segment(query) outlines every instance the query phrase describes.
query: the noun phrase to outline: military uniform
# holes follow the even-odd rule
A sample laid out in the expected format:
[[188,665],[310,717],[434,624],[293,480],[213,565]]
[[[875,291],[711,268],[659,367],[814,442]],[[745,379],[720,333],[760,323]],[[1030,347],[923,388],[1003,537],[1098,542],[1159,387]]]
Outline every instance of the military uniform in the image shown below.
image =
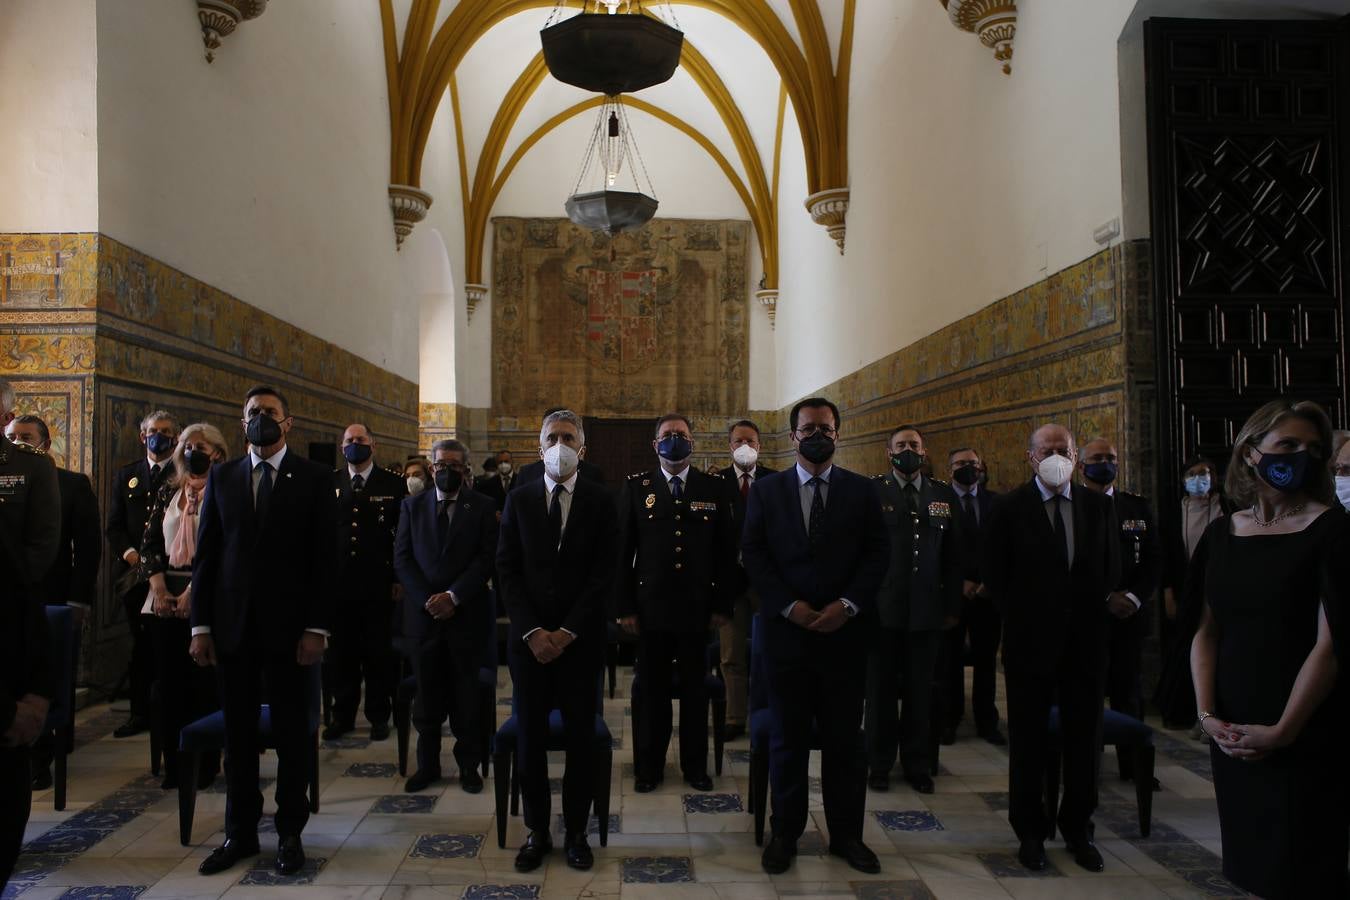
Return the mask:
[[[1109,659],[1107,691],[1112,709],[1142,720],[1145,714],[1141,680],[1141,665],[1143,644],[1151,629],[1154,596],[1162,574],[1162,550],[1149,504],[1142,496],[1116,489],[1112,493],[1120,542],[1121,576],[1116,590],[1130,594],[1140,603],[1140,609],[1125,620],[1110,615]],[[1131,756],[1126,753],[1120,755],[1121,776],[1131,777]]]
[[358,489],[347,465],[333,473],[337,505],[336,537],[340,564],[340,592],[328,651],[324,665],[324,679],[333,698],[332,727],[337,733],[352,729],[360,702],[362,678],[366,684],[365,716],[373,727],[387,727],[397,684],[397,658],[392,645],[392,625],[399,608],[392,600],[392,589],[397,581],[393,564],[393,549],[401,503],[407,492],[405,480],[373,464]]
[[[903,482],[894,470],[874,480],[891,540],[890,567],[876,598],[881,627],[869,658],[867,696],[866,730],[870,768],[874,776],[889,775],[898,751],[906,777],[928,776],[933,763],[932,694],[940,640],[946,619],[960,616],[962,597],[962,562],[956,517],[959,513],[958,498],[947,484],[923,476],[912,483]],[[903,710],[897,715],[897,700]]]
[[733,489],[725,479],[703,473],[690,466],[680,473],[679,500],[673,496],[674,485],[660,468],[628,476],[620,495],[619,573],[616,582],[614,608],[616,619],[635,614],[639,622],[638,657],[640,684],[634,692],[635,767],[638,781],[660,782],[671,732],[672,659],[677,659],[680,703],[680,763],[686,780],[707,778],[708,699],[705,688],[708,631],[713,613],[729,616],[741,577],[737,563]]
[[[0,561],[9,577],[0,598],[0,735],[8,731],[14,722],[17,701],[30,693],[51,698],[55,672],[50,672],[49,637],[38,585],[56,559],[61,531],[59,490],[53,461],[0,435]],[[0,747],[0,885],[8,881],[18,855],[31,806],[30,750],[26,747]]]

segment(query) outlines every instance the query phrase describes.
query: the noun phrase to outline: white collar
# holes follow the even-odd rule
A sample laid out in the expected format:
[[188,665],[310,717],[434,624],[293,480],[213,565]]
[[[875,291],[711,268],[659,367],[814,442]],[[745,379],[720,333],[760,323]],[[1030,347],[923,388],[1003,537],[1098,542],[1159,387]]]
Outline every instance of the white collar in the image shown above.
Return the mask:
[[357,469],[349,463],[348,467],[349,477],[353,478],[360,476],[363,480],[368,481],[370,475],[374,468],[374,464],[373,459],[367,461],[366,467],[362,470]]
[[258,455],[257,449],[250,445],[249,449],[249,453],[251,469],[256,469],[257,465],[262,462],[268,462],[274,471],[279,471],[280,465],[287,451],[287,445],[283,443],[280,449],[271,456],[265,459]]
[[[1047,502],[1058,493],[1052,490],[1037,475],[1033,478],[1040,493],[1043,502]],[[1066,481],[1061,492],[1057,492],[1067,500],[1071,500],[1072,481]]]
[[669,473],[663,466],[657,465],[667,482],[668,486],[673,478],[679,477],[683,485],[688,485],[691,466],[687,463],[684,468],[678,472],[674,473]]
[[579,469],[562,482],[556,482],[546,471],[544,474],[544,482],[546,490],[546,494],[551,495],[556,485],[561,483],[566,493],[571,494],[574,492],[579,472]]
[[826,484],[829,483],[833,468],[833,464],[828,465],[818,476],[814,476],[802,467],[800,463],[796,463],[795,468],[799,481],[799,487],[805,485],[812,477],[817,477]]

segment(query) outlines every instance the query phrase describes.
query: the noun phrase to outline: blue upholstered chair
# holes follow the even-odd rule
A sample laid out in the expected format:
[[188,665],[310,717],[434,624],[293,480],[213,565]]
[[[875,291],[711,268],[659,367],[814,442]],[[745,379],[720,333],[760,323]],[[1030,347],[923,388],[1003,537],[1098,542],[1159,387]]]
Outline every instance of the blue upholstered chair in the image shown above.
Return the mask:
[[[1151,814],[1156,751],[1153,742],[1153,729],[1144,722],[1122,713],[1107,709],[1103,713],[1103,745],[1118,745],[1133,755],[1134,763],[1133,771],[1140,835],[1147,839],[1151,830]],[[1060,712],[1058,706],[1053,706],[1050,715],[1051,749],[1047,756],[1045,779],[1045,802],[1049,825],[1049,839],[1054,837],[1058,807],[1061,767],[1061,758],[1058,742],[1060,734]]]
[[79,653],[80,635],[75,629],[72,610],[64,606],[47,606],[45,609],[50,646],[49,655],[54,672],[53,697],[44,727],[51,739],[54,768],[54,808],[60,812],[66,807],[67,757],[73,750],[74,695],[75,671]]
[[[179,786],[178,790],[180,829],[180,844],[189,847],[194,816],[201,755],[207,751],[223,751],[225,747],[224,711],[216,711],[189,724],[180,731],[179,760]],[[309,776],[310,810],[317,813],[319,809],[319,763],[318,748],[322,700],[321,665],[308,666],[307,703],[308,731],[311,737]],[[259,711],[259,739],[261,749],[275,749],[270,706],[264,702]]]
[[[714,747],[714,771],[719,777],[723,771],[724,741],[727,701],[726,685],[720,673],[720,648],[715,639],[706,649],[704,686],[709,698],[712,721],[711,735]],[[640,664],[634,666],[634,677],[631,690],[634,734],[638,733],[639,711],[639,701],[644,685],[641,675]],[[681,692],[678,671],[672,679],[670,691],[671,699],[678,700]],[[637,748],[635,744],[634,750],[636,766]]]

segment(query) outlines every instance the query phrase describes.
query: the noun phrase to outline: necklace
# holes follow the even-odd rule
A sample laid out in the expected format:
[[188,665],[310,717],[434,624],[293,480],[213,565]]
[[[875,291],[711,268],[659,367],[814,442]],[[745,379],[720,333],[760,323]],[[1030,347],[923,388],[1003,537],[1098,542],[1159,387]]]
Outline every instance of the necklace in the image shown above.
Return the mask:
[[1262,520],[1259,511],[1259,506],[1253,504],[1252,511],[1252,516],[1255,523],[1258,527],[1268,528],[1289,517],[1295,515],[1303,510],[1306,505],[1306,501],[1290,508],[1284,512],[1277,515],[1268,520]]

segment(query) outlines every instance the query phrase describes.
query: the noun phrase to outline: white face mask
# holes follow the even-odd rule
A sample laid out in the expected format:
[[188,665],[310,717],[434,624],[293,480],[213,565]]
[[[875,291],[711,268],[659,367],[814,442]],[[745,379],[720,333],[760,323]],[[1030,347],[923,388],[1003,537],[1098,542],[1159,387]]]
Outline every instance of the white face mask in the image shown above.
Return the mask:
[[1350,476],[1335,476],[1335,484],[1337,496],[1343,507],[1350,511]]
[[507,461],[498,462],[497,471],[501,476],[509,475],[512,471],[512,463]]
[[414,494],[420,493],[426,489],[427,485],[427,480],[419,476],[409,476],[406,480],[409,493]]
[[738,466],[743,470],[749,470],[755,466],[758,456],[757,450],[746,443],[737,447],[732,454],[733,459]]
[[546,473],[555,481],[565,481],[577,470],[579,457],[576,451],[564,444],[556,444],[544,450],[543,459]]
[[1038,466],[1038,475],[1048,488],[1057,489],[1068,481],[1074,469],[1074,463],[1072,459],[1063,455],[1054,454],[1041,461]]

